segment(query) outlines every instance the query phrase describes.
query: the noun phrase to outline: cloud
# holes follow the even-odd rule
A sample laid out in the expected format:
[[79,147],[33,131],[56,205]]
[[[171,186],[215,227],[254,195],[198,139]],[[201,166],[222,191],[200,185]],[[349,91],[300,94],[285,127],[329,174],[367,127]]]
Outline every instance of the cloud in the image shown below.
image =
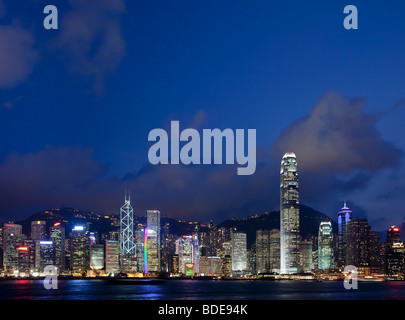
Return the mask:
[[[24,29],[16,23],[9,25],[0,25],[0,88],[4,89],[13,87],[19,84],[29,76],[33,69],[34,65],[37,60],[38,56],[37,52],[34,48],[35,39],[32,33]],[[1,3],[0,5],[0,12],[1,10]]]
[[119,19],[125,11],[125,4],[123,0],[91,0],[87,1],[75,0],[69,0],[72,10],[63,14],[60,19],[60,35],[56,42],[56,47],[62,50],[67,57],[69,66],[71,71],[82,75],[89,78],[93,81],[94,90],[99,93],[103,91],[107,75],[116,70],[125,55],[125,49],[126,45],[123,37]]
[[[143,216],[147,209],[158,209],[165,215],[176,218],[204,221],[214,220],[218,222],[231,217],[244,217],[254,214],[279,209],[279,168],[282,154],[288,151],[296,151],[299,168],[301,202],[322,211],[334,218],[341,207],[343,200],[347,200],[356,217],[367,217],[376,221],[381,215],[381,209],[388,203],[401,201],[402,179],[396,179],[395,190],[385,188],[397,164],[399,153],[393,146],[383,141],[375,127],[378,119],[364,113],[361,107],[364,102],[358,99],[349,100],[336,93],[327,93],[313,108],[309,116],[299,119],[285,129],[272,146],[259,147],[256,174],[249,176],[237,176],[236,165],[146,165],[138,172],[128,172],[122,179],[115,176],[110,177],[106,175],[107,170],[94,156],[91,149],[67,147],[48,147],[40,151],[22,155],[12,152],[0,165],[0,202],[0,211],[5,215],[11,212],[32,213],[34,207],[41,210],[51,207],[71,206],[103,213],[119,213],[125,189],[130,189],[135,214]],[[190,121],[197,124],[205,119],[204,112],[200,111]],[[390,191],[387,202],[376,197]],[[379,202],[377,213],[370,212],[374,202]],[[271,157],[265,150],[272,149]],[[374,195],[370,200],[365,194]],[[382,173],[385,178],[376,179]],[[334,147],[344,153],[335,152]]]
[[300,168],[304,170],[318,172],[328,172],[348,174],[355,169],[359,169],[373,172],[382,168],[398,164],[400,152],[391,144],[381,139],[381,134],[376,130],[377,117],[365,113],[362,108],[365,102],[363,99],[346,99],[336,92],[330,91],[323,96],[312,109],[310,115],[291,123],[281,134],[273,146],[274,152],[279,155],[287,151],[293,150],[299,160]]

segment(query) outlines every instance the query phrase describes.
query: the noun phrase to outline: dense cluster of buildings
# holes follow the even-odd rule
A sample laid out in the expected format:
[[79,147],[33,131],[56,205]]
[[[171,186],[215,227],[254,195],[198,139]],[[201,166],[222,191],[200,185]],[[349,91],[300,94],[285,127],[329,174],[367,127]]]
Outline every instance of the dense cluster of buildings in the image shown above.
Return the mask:
[[135,222],[133,209],[129,197],[125,196],[125,201],[120,210],[120,218],[116,231],[100,234],[95,230],[90,230],[84,225],[77,225],[69,231],[59,222],[48,226],[45,220],[32,221],[29,234],[23,234],[21,224],[5,223],[1,226],[0,237],[0,257],[4,276],[41,276],[45,267],[49,265],[55,266],[60,274],[76,276],[111,276],[124,275],[142,277],[164,275],[175,277],[203,276],[222,277],[305,277],[339,277],[346,266],[351,265],[357,268],[360,276],[371,277],[383,276],[403,280],[405,270],[404,261],[404,244],[401,240],[399,227],[391,227],[387,232],[385,242],[381,242],[380,233],[371,230],[366,219],[353,218],[352,212],[345,202],[343,208],[337,213],[338,229],[334,234],[331,221],[320,221],[318,234],[303,238],[300,232],[299,205],[299,192],[297,160],[293,153],[286,153],[281,161],[280,182],[280,229],[256,229],[255,239],[248,248],[247,233],[231,228],[218,227],[212,222],[205,224],[193,223],[193,231],[186,235],[171,234],[168,224],[162,224],[159,210],[147,210],[146,215],[146,223]]

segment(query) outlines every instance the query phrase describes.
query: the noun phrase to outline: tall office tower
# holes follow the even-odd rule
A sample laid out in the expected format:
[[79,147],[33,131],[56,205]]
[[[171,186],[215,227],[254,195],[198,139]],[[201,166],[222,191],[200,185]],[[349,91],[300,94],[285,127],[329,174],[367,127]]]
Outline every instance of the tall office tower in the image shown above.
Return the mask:
[[174,274],[180,273],[179,272],[179,258],[178,254],[170,254],[168,258],[168,272]]
[[16,224],[9,222],[11,223],[5,223],[3,224],[2,233],[2,238],[3,258],[3,267],[6,271],[7,257],[6,259],[7,247],[7,240],[9,235],[17,235],[22,234],[22,225]]
[[24,242],[24,247],[27,247],[29,261],[29,265],[30,273],[32,273],[37,270],[35,270],[35,266],[36,242],[35,240],[27,239]]
[[81,275],[87,272],[89,264],[89,252],[88,243],[86,235],[86,231],[83,226],[75,226],[71,234],[71,270],[73,275]]
[[31,229],[30,238],[33,240],[45,240],[46,236],[46,221],[31,221]]
[[318,239],[318,269],[323,270],[329,269],[333,268],[333,236],[332,225],[330,221],[326,222],[321,222],[319,226]]
[[219,247],[218,246],[218,239],[217,228],[214,222],[212,221],[211,220],[208,226],[209,232],[209,243],[208,254],[206,254],[210,256],[214,256],[216,255],[216,251]]
[[270,231],[268,230],[264,230],[260,229],[256,231],[256,239],[255,243],[256,249],[256,273],[265,273],[269,272],[270,268]]
[[134,254],[129,254],[125,255],[121,255],[120,260],[120,269],[122,273],[129,274],[133,274],[137,272],[138,270],[137,264],[138,264],[137,260],[137,256]]
[[370,267],[382,267],[383,263],[383,258],[381,247],[380,232],[376,231],[370,231],[369,234],[369,263]]
[[129,254],[134,254],[135,249],[133,240],[134,236],[133,231],[134,233],[134,224],[133,209],[130,203],[130,195],[128,199],[125,193],[125,201],[124,205],[120,208],[120,251],[122,255]]
[[226,277],[230,277],[232,274],[232,258],[230,255],[226,255],[222,258],[221,259],[221,274]]
[[198,231],[198,227],[196,226],[193,233],[192,238],[193,236],[193,258],[194,270],[196,274],[199,274],[199,270],[200,252],[199,242]]
[[358,218],[348,222],[347,225],[347,258],[346,260],[348,265],[353,265],[357,267],[363,267],[369,265],[369,249],[368,245],[370,228],[367,219],[362,219]]
[[185,274],[186,272],[186,265],[189,264],[193,264],[194,258],[193,237],[194,236],[182,236],[179,240],[179,272]]
[[97,272],[102,269],[104,268],[104,244],[91,244],[90,247],[90,269],[94,270]]
[[233,232],[232,235],[232,269],[233,273],[236,273],[241,272],[247,270],[247,234],[242,232]]
[[343,268],[347,265],[347,226],[348,222],[352,220],[352,211],[346,206],[346,202],[345,200],[343,208],[339,211],[338,216],[338,250],[337,265],[339,268]]
[[273,229],[271,230],[270,231],[270,241],[269,239],[270,245],[270,253],[269,251],[270,257],[270,271],[274,273],[280,273],[280,231],[277,229]]
[[247,254],[247,270],[251,273],[255,273],[257,268],[256,267],[256,245],[254,242],[251,247],[248,249]]
[[313,263],[312,250],[313,244],[312,240],[306,240],[300,242],[300,246],[299,253],[300,251],[299,262],[299,271],[303,273],[310,273],[313,268]]
[[290,152],[284,155],[281,162],[280,181],[280,272],[283,274],[290,274],[298,272],[299,262],[300,225],[299,224],[299,189],[297,165],[297,160],[295,154]]
[[23,246],[26,239],[26,236],[23,234],[10,234],[7,236],[6,247],[5,258],[4,263],[6,272],[7,271],[12,271],[17,269],[18,267],[18,247]]
[[56,268],[57,266],[58,272],[58,273],[63,272],[65,269],[65,228],[61,226],[61,222],[56,222],[50,229],[50,238],[53,243],[54,255],[54,264]]
[[404,244],[401,240],[400,235],[400,231],[398,227],[392,226],[387,232],[385,247],[385,260],[386,274],[390,276],[404,276],[405,267],[404,254]]
[[53,245],[52,241],[39,240],[39,255],[40,259],[39,264],[39,269],[40,273],[43,273],[46,266],[50,265],[54,265],[54,261],[53,258],[54,256]]
[[146,262],[145,273],[154,272],[160,272],[160,237],[161,239],[160,232],[160,211],[156,210],[147,210],[147,222],[146,241],[147,245],[145,247],[147,260]]
[[105,245],[105,270],[108,275],[119,273],[120,269],[119,262],[120,244],[119,241],[111,240],[106,240]]
[[135,229],[135,241],[134,239],[135,247],[135,254],[137,257],[137,270],[141,273],[144,269],[144,243],[145,241],[144,237],[145,233],[144,228],[142,224],[138,224]]
[[21,275],[21,273],[25,273],[27,275],[29,275],[31,269],[30,268],[30,255],[29,248],[25,246],[21,246],[17,248],[18,256],[18,264],[17,269]]
[[222,244],[231,240],[231,232],[230,228],[220,227],[221,228],[217,228],[217,247],[218,249],[222,248]]

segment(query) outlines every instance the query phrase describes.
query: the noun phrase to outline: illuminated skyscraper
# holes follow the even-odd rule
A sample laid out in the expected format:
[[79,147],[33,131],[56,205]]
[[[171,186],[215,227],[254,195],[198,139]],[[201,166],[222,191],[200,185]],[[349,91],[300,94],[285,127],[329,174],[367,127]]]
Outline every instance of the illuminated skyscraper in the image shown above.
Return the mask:
[[319,227],[318,238],[318,268],[321,270],[331,269],[333,266],[333,240],[332,225],[330,221],[326,222],[321,222]]
[[145,269],[145,273],[154,272],[160,272],[160,237],[161,239],[160,230],[160,211],[156,210],[147,210],[147,228],[145,236],[146,236],[146,245],[144,245],[144,249],[146,253]]
[[299,260],[300,264],[300,272],[305,273],[311,272],[313,268],[312,247],[313,245],[312,240],[306,240],[300,242],[300,256]]
[[280,271],[280,231],[277,229],[273,229],[271,230],[270,231],[269,239],[270,245],[270,253],[269,251],[270,259],[269,257],[270,265],[270,271],[272,272],[279,273]]
[[31,237],[29,237],[33,240],[44,240],[46,237],[46,221],[31,221]]
[[48,241],[43,240],[39,241],[39,255],[40,259],[39,266],[39,270],[41,273],[44,272],[45,267],[49,265],[54,265],[54,263],[53,256],[54,258],[53,249],[53,245],[52,241]]
[[299,262],[300,229],[299,222],[299,190],[297,164],[297,160],[294,153],[286,153],[283,157],[281,162],[280,181],[280,272],[283,274],[290,274],[298,272]]
[[102,244],[91,244],[90,249],[90,268],[97,271],[103,269],[104,267],[104,245]]
[[351,220],[347,224],[347,257],[346,261],[347,265],[353,265],[357,267],[364,267],[369,265],[369,239],[370,227],[368,223],[367,219],[356,218],[358,219]]
[[256,231],[256,272],[258,273],[262,273],[269,272],[270,268],[270,234],[269,230],[262,230],[260,229]]
[[386,243],[385,241],[385,247],[386,273],[387,275],[396,277],[400,276],[404,276],[405,267],[404,250],[404,244],[401,240],[399,227],[393,226],[387,231]]
[[50,229],[50,236],[52,243],[53,241],[54,257],[54,264],[58,269],[59,272],[63,272],[65,269],[65,228],[61,226],[62,225],[58,222],[53,225]]
[[184,236],[179,239],[179,269],[180,273],[186,274],[186,264],[193,264],[193,257],[194,253],[193,242],[193,237],[191,236]]
[[127,197],[125,193],[125,201],[124,205],[120,208],[120,251],[122,255],[130,254],[134,254],[135,248],[133,240],[134,236],[134,226],[133,209],[130,203],[130,195],[127,200]]
[[22,225],[11,223],[4,223],[3,226],[2,230],[2,234],[3,262],[3,266],[6,270],[8,261],[7,256],[7,250],[8,252],[7,245],[7,240],[10,235],[21,235],[22,233]]
[[347,225],[350,220],[351,222],[352,216],[352,211],[346,206],[346,202],[345,200],[344,205],[344,206],[338,214],[338,256],[337,263],[339,268],[344,268],[347,264]]
[[242,232],[233,232],[232,235],[232,269],[233,273],[236,273],[247,270],[247,234]]
[[119,273],[120,269],[119,262],[120,242],[113,240],[106,240],[105,245],[105,270],[108,275]]
[[75,226],[71,234],[71,270],[74,275],[81,275],[87,271],[88,267],[89,250],[88,243],[86,236],[86,232],[83,226]]

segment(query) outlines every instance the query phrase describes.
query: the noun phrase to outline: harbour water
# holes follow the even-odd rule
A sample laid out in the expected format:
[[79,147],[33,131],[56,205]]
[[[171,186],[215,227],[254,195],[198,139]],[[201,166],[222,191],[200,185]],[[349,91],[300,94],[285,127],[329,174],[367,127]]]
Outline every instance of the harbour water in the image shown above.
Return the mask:
[[142,283],[117,285],[104,280],[98,280],[80,279],[76,280],[58,280],[58,289],[44,289],[43,280],[0,280],[0,300],[136,300],[264,300],[405,300],[405,281],[363,282],[358,282],[358,289],[346,290],[342,281],[327,281],[323,282],[305,281],[260,281],[256,280],[252,281],[239,280],[235,281],[217,280],[164,280],[158,284]]

